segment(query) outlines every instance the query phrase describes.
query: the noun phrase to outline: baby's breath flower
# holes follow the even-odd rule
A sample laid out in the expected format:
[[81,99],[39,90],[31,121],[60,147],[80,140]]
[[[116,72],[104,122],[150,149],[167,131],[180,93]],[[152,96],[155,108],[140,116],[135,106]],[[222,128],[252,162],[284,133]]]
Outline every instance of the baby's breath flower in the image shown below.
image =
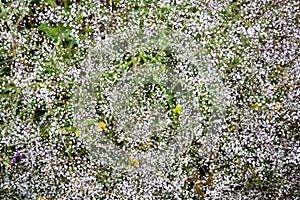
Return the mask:
[[[183,0],[177,1],[128,1],[77,0],[61,1],[23,1],[7,0],[1,2],[0,37],[0,199],[159,199],[299,199],[299,137],[300,97],[299,82],[300,78],[299,35],[299,1],[274,1],[266,0],[236,1],[232,0],[216,1]],[[171,114],[162,130],[174,128],[174,113],[181,120],[197,110],[201,113],[197,133],[184,155],[179,157],[165,156],[173,164],[166,167],[162,159],[156,164],[150,159],[160,155],[155,154],[147,159],[147,163],[156,167],[155,172],[146,176],[142,169],[149,167],[137,156],[116,159],[125,161],[129,168],[142,168],[137,172],[123,173],[114,165],[105,165],[111,161],[109,155],[98,159],[90,156],[98,146],[103,153],[110,150],[101,147],[103,141],[95,139],[94,145],[90,148],[79,138],[89,131],[75,125],[72,101],[74,84],[83,73],[88,73],[84,68],[90,65],[83,62],[97,43],[112,34],[143,28],[163,27],[169,30],[182,32],[194,39],[207,57],[199,66],[204,67],[209,63],[218,69],[218,77],[204,70],[205,77],[214,80],[220,79],[226,91],[218,91],[210,85],[197,93],[197,98],[190,99],[189,103],[200,101],[199,109],[189,110],[178,98],[167,102],[161,101],[161,113]],[[160,116],[150,116],[163,89],[154,88],[151,92],[146,91],[136,99],[131,98],[130,105],[144,105],[130,110],[121,109],[126,117],[117,124],[114,120],[119,116],[112,116],[111,107],[102,102],[92,102],[98,112],[87,123],[96,134],[106,136],[117,129],[110,142],[126,148],[133,147],[132,151],[145,152],[171,146],[175,135],[181,134],[180,130],[159,134],[153,130],[159,122],[164,121]],[[186,69],[193,69],[193,64],[172,60],[172,52],[145,53],[150,49],[148,45],[136,66],[146,63],[161,63],[158,73],[168,72],[170,66],[186,65]],[[97,95],[98,100],[111,93],[110,88],[120,78],[118,69],[127,70],[112,63],[108,65],[112,72],[105,75],[108,81],[101,80]],[[212,114],[217,112],[209,94],[223,93],[224,113],[218,113],[225,118],[222,125],[208,128]],[[123,129],[118,129],[120,123],[152,131],[148,141],[134,142],[136,138],[130,138]],[[182,61],[189,60],[191,53],[189,45],[180,53]],[[186,70],[177,70],[176,75],[189,79],[190,75]],[[124,39],[123,48],[113,49],[127,52],[131,50]],[[130,67],[134,62],[129,54],[125,66]],[[192,119],[188,118],[180,126],[189,125]],[[211,147],[208,154],[202,153],[204,147]],[[166,45],[175,40],[168,40],[156,46]],[[176,85],[176,90],[185,89],[185,85]],[[92,60],[101,66],[108,63]],[[79,102],[82,107],[87,109],[85,102]],[[120,156],[114,151],[113,159]],[[80,85],[90,87],[86,85],[86,79]],[[144,97],[152,96],[151,102]],[[88,113],[95,111],[89,107]],[[92,136],[84,140],[94,140]],[[185,141],[184,136],[177,141]],[[94,119],[106,119],[99,122]],[[198,82],[194,87],[199,88]],[[108,55],[100,54],[104,58]]]

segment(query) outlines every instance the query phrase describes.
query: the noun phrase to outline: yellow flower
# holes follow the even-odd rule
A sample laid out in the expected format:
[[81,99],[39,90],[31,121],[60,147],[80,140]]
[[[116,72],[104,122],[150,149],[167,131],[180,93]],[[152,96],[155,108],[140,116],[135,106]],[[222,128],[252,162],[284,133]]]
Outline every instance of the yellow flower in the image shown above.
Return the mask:
[[138,165],[139,163],[140,162],[136,159],[132,158],[130,158],[130,160],[134,165]]
[[77,183],[79,181],[77,180],[79,179],[76,178],[72,179],[72,181],[73,182]]
[[278,89],[281,88],[281,84],[280,83],[276,85],[277,90]]
[[273,118],[272,116],[268,115],[268,117],[267,117],[270,122]]
[[78,130],[77,128],[74,132],[75,135],[78,135]]
[[274,110],[277,111],[279,111],[280,110],[282,106],[281,103],[277,102],[275,102],[275,106]]
[[106,125],[104,122],[100,121],[98,123],[98,127],[103,130],[107,130]]
[[279,66],[278,69],[280,72],[283,72],[285,68],[281,66]]
[[254,103],[251,105],[256,111],[260,111],[261,110],[261,106],[258,104]]
[[233,132],[236,128],[237,127],[233,125],[229,130],[231,132]]
[[284,76],[281,78],[285,81],[289,81],[290,79],[290,77],[288,76]]
[[73,168],[71,167],[69,167],[68,171],[70,172],[68,173],[73,173]]
[[161,68],[162,71],[165,71],[166,70],[166,66],[164,65],[162,65]]
[[181,106],[177,105],[173,110],[174,113],[176,114],[180,114],[181,112]]
[[37,200],[47,200],[47,198],[40,196],[35,199]]

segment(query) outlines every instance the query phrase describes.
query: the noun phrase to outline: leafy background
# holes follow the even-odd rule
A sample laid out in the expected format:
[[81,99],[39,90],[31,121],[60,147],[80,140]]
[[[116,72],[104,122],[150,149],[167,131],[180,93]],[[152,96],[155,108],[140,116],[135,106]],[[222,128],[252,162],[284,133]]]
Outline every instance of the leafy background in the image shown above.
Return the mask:
[[[18,0],[16,1],[0,1],[0,64],[1,68],[0,141],[0,199],[159,199],[278,199],[295,199],[299,198],[299,133],[300,99],[299,78],[300,74],[299,57],[300,32],[299,25],[299,11],[300,3],[296,1],[238,0],[212,1],[136,1],[126,0],[122,1]],[[150,180],[145,188],[141,187],[143,179],[137,179],[128,174],[121,174],[114,171],[113,166],[103,167],[99,161],[90,157],[88,151],[78,139],[72,115],[72,88],[82,62],[98,39],[125,26],[147,27],[159,24],[189,34],[208,52],[210,61],[215,65],[222,76],[222,81],[230,90],[220,142],[208,158],[199,157],[195,147],[183,164],[174,167],[166,179],[159,179]],[[11,162],[18,151],[27,156],[16,163]]]

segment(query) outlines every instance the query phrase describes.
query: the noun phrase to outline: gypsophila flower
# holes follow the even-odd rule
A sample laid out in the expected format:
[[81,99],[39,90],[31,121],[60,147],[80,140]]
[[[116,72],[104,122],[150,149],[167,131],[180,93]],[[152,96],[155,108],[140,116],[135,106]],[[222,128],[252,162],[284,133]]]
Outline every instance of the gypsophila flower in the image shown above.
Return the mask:
[[[127,0],[109,1],[90,0],[82,1],[73,0],[65,1],[23,1],[7,0],[1,2],[0,35],[0,199],[195,199],[299,199],[299,183],[300,145],[299,141],[300,93],[299,39],[300,31],[299,1],[277,1],[261,0],[243,1],[223,0],[201,1],[197,0],[131,1]],[[191,46],[187,46],[175,60],[174,52],[146,47],[141,51],[132,53],[127,47],[139,41],[123,41],[114,51],[123,53],[118,61],[105,63],[116,55],[104,54],[87,61],[91,52],[99,50],[96,44],[118,33],[124,33],[128,30],[148,30],[157,27],[183,33],[192,38],[206,56],[199,66],[203,67],[202,76],[210,80],[194,80],[189,77],[197,75],[197,70],[179,70],[195,68],[192,64],[185,62],[191,58]],[[116,94],[112,101],[126,93],[129,79],[116,83],[133,66],[137,67],[160,63],[158,75],[168,72],[170,66],[178,66],[178,70],[171,73],[178,76],[161,83],[157,81],[144,87],[140,87],[125,99],[121,99],[111,106],[104,102],[111,97],[105,94]],[[80,138],[84,135],[73,111],[74,101],[79,103],[87,112],[82,112],[82,118],[89,119],[91,129],[125,151],[131,150],[133,155],[119,158],[118,152],[111,157],[120,159],[115,162],[130,170],[124,171],[115,165],[107,165],[111,161],[109,157],[92,157],[96,147],[86,145],[86,141],[96,140],[92,137]],[[179,128],[193,124],[197,133],[184,153],[176,157],[169,156],[157,164],[151,174],[144,172],[150,165],[155,165],[150,158],[159,158],[158,151],[174,145],[175,136],[182,133]],[[89,77],[100,81],[98,88],[88,84],[88,78],[79,82],[93,95],[87,96],[82,92],[74,95],[73,90],[80,77]],[[196,93],[188,93],[190,106],[200,101],[198,109],[188,109],[174,94],[178,91],[196,91]],[[126,124],[128,129],[137,128],[136,138],[129,137],[125,129],[119,129]],[[185,40],[161,40],[157,47],[167,46],[170,42],[185,43]],[[193,84],[174,85],[175,78],[179,78]],[[195,111],[199,113],[199,124],[191,123],[194,119],[185,116],[194,116]],[[142,152],[154,151],[153,157],[138,157]],[[211,73],[206,67],[208,62],[218,73]],[[154,77],[148,77],[141,83],[153,82]],[[97,74],[89,73],[87,68],[96,68]],[[173,85],[173,90],[168,92],[164,85]],[[221,93],[218,105],[213,97]],[[119,117],[112,114],[117,109],[121,109]],[[92,76],[100,73],[104,76],[100,79]],[[103,64],[110,69],[103,73]],[[117,87],[119,91],[112,91],[111,87]],[[103,145],[100,140],[92,144]],[[97,113],[90,120],[90,113]],[[216,89],[215,84],[220,85],[220,90]],[[146,141],[142,134],[149,136]],[[110,150],[103,148],[102,153]],[[167,159],[171,164],[165,165]]]

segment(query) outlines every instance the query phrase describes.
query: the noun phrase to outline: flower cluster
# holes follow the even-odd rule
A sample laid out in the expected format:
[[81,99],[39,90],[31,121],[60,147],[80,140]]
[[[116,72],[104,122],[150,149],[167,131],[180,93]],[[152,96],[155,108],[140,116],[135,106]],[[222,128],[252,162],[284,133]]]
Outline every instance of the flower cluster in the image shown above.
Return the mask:
[[[299,1],[280,1],[258,0],[247,1],[219,0],[203,1],[194,0],[168,1],[130,0],[102,1],[97,0],[75,1],[44,0],[20,1],[7,0],[1,2],[0,32],[0,199],[197,199],[201,198],[218,199],[295,199],[299,197],[299,157],[300,77],[299,34],[300,30]],[[121,147],[129,144],[125,133],[119,130],[111,108],[101,103],[120,76],[120,71],[104,71],[105,87],[89,87],[96,90],[83,98],[84,93],[73,94],[75,81],[84,76],[86,66],[100,70],[104,63],[110,68],[122,66],[124,70],[142,63],[160,61],[165,71],[170,66],[180,66],[192,47],[186,48],[179,60],[173,59],[169,51],[147,50],[146,57],[138,53],[107,64],[103,53],[103,63],[96,59],[87,60],[91,51],[98,51],[97,43],[116,33],[121,33],[125,30],[150,29],[157,27],[178,31],[190,36],[201,48],[205,57],[201,64],[203,77],[211,77],[223,87],[216,88],[204,81],[199,83],[195,95],[200,102],[199,107],[199,130],[184,153],[178,157],[170,157],[171,165],[162,164],[150,175],[140,170],[132,172],[120,170],[113,165],[106,165],[103,158],[93,158],[93,146],[87,146],[82,137],[81,131],[73,112],[74,101],[85,99],[90,104],[94,98],[95,117],[83,116],[98,134],[105,134],[109,140]],[[169,99],[165,105],[167,117],[173,120],[171,130],[181,126],[180,121],[186,111],[183,104]],[[159,148],[158,143],[171,144],[172,131],[166,131],[164,137],[151,136],[151,143],[143,142],[139,148],[141,152]],[[141,168],[146,161],[133,155],[123,162],[125,168]],[[159,96],[163,90],[154,90],[151,85],[134,100]],[[149,104],[137,104],[135,112],[141,111],[142,116],[153,108]],[[218,105],[214,100],[215,94],[222,94]],[[189,77],[184,70],[175,72],[183,77]],[[218,72],[213,74],[207,66],[212,66]],[[129,46],[125,44],[117,50],[124,51]],[[223,105],[224,112],[219,112],[217,106]],[[142,123],[150,119],[140,117]],[[209,134],[214,130],[218,135]]]

